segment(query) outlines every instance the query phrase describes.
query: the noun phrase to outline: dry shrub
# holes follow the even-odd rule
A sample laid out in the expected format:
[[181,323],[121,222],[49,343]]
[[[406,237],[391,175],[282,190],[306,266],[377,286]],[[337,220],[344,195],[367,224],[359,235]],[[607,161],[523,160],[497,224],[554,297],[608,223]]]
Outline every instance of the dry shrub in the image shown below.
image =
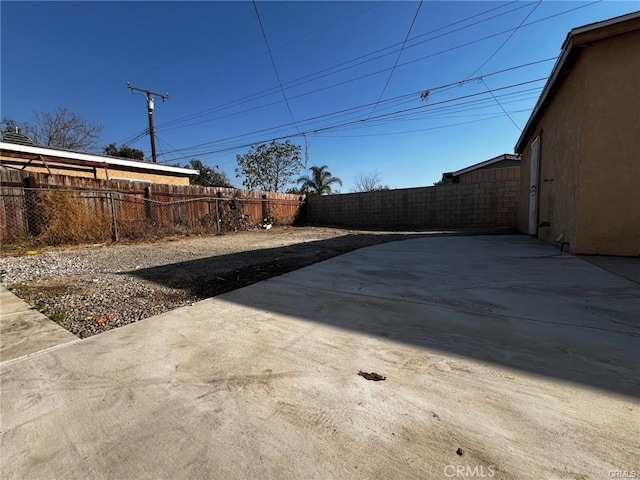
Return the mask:
[[35,201],[34,209],[38,218],[37,224],[38,240],[49,245],[74,244],[78,243],[110,241],[111,237],[111,219],[109,214],[103,211],[105,207],[104,202],[108,202],[107,198],[82,197],[71,192],[59,191],[40,192]]
[[238,231],[248,231],[256,228],[256,224],[252,219],[250,213],[247,212],[245,206],[236,198],[221,201],[219,206],[220,220],[220,224],[223,232]]
[[155,238],[159,236],[155,223],[143,218],[129,219],[119,215],[117,219],[118,232],[119,238],[123,240],[146,240]]

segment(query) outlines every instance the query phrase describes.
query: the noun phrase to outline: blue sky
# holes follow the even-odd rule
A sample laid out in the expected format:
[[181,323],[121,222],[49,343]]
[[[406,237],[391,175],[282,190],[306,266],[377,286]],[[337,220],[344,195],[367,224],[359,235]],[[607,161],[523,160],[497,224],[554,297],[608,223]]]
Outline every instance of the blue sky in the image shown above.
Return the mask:
[[[61,106],[103,124],[102,143],[125,143],[150,153],[148,136],[140,136],[147,127],[145,96],[131,93],[125,86],[128,81],[139,87],[171,95],[167,102],[156,101],[155,115],[159,161],[174,164],[197,158],[224,171],[238,187],[242,181],[234,175],[235,156],[246,152],[249,144],[290,136],[291,141],[304,147],[304,132],[309,145],[309,165],[328,165],[332,173],[345,181],[341,192],[350,192],[356,174],[378,171],[381,180],[392,188],[432,185],[444,171],[453,171],[503,153],[510,153],[553,66],[565,36],[571,28],[638,10],[640,1],[447,2],[321,2],[287,1],[255,3],[273,56],[273,65],[252,2],[1,2],[1,114],[22,121],[30,121],[34,111],[52,111]],[[425,101],[419,93],[429,90]]]

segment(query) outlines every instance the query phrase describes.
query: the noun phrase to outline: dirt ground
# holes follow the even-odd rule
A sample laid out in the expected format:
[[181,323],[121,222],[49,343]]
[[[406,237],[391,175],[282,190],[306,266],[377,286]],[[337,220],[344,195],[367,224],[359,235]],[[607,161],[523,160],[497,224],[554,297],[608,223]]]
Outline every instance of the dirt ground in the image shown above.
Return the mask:
[[160,242],[148,243],[85,246],[80,248],[50,249],[31,255],[0,258],[3,285],[72,333],[82,338],[134,322],[193,302],[225,293],[362,247],[419,236],[414,233],[391,233],[367,232],[315,227],[282,227],[269,230],[242,232],[220,236],[204,236],[168,239]]

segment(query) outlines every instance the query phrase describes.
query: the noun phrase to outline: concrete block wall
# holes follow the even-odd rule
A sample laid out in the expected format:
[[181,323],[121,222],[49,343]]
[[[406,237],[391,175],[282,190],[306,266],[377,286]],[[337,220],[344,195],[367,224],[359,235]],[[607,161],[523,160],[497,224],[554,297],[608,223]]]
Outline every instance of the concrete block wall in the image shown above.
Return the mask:
[[309,196],[308,201],[308,220],[311,224],[369,229],[387,229],[391,230],[404,229],[486,227],[503,226],[516,226],[517,216],[519,184],[518,180],[499,181],[449,185],[322,196]]
[[460,183],[473,183],[488,182],[512,180],[518,180],[520,177],[520,166],[510,166],[512,167],[490,168],[476,170],[460,175]]

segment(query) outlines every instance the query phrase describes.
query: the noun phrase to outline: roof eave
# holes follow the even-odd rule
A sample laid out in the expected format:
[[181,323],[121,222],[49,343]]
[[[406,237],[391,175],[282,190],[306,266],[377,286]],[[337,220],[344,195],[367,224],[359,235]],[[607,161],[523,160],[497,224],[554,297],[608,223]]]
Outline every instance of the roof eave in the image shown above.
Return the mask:
[[[640,19],[640,11],[602,21],[586,25],[572,29],[567,35],[562,45],[562,53],[556,62],[539,98],[513,150],[520,155],[524,149],[524,145],[531,135],[531,130],[548,100],[561,76],[574,59],[575,59],[581,48],[584,48],[589,33],[600,30],[608,29],[601,37],[592,39],[594,41],[606,38],[630,31],[637,27],[633,25]],[[624,31],[616,31],[615,26],[626,23]]]
[[456,176],[464,174],[475,170],[481,168],[497,163],[504,160],[520,160],[519,155],[509,154],[503,154],[487,160],[464,168],[455,172],[451,172],[451,175]]
[[556,62],[539,98],[536,103],[532,112],[527,122],[524,127],[520,136],[514,148],[515,154],[521,154],[523,150],[523,145],[530,136],[530,131],[552,90],[556,82],[562,71],[565,64],[569,58],[569,55],[572,50],[572,40],[569,35],[563,45],[564,50]]
[[41,155],[63,159],[65,158],[84,161],[103,166],[117,166],[142,170],[150,171],[154,173],[171,173],[185,176],[196,175],[200,174],[197,170],[156,164],[156,163],[151,164],[133,160],[128,160],[112,157],[53,149],[45,147],[23,145],[4,142],[0,142],[0,150],[11,151],[36,155]]

